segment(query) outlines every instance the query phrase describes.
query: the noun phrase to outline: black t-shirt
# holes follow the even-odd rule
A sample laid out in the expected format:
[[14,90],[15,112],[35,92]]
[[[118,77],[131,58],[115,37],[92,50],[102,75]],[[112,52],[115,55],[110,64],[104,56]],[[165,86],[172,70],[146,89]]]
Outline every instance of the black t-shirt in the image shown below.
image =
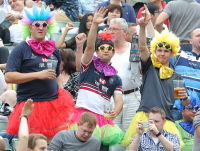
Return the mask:
[[143,82],[141,97],[141,101],[138,111],[143,111],[148,112],[151,108],[155,107],[159,107],[163,109],[165,111],[166,115],[166,119],[171,120],[169,121],[174,121],[172,115],[172,109],[175,101],[174,94],[173,80],[182,80],[181,74],[174,72],[171,78],[167,79],[160,79],[159,72],[159,68],[154,68],[152,64],[151,58],[148,58],[147,62],[144,64],[142,61],[142,72],[143,78],[142,76]]
[[[56,72],[57,76],[60,75],[60,62],[61,60],[59,51],[57,48],[53,53],[53,54],[48,57],[44,55],[40,55],[35,53],[27,43],[27,42],[23,41],[15,47],[14,48],[8,58],[8,61],[6,67],[6,72],[13,72],[28,73],[41,71],[47,69],[48,69],[47,64],[51,62],[52,60],[56,60],[57,62]],[[17,103],[22,102],[20,101],[25,101],[30,98],[34,101],[46,101],[53,100],[57,98],[58,89],[58,85],[55,77],[54,79],[50,80],[48,79],[44,80],[40,80],[38,79],[20,84],[18,84],[17,89]]]

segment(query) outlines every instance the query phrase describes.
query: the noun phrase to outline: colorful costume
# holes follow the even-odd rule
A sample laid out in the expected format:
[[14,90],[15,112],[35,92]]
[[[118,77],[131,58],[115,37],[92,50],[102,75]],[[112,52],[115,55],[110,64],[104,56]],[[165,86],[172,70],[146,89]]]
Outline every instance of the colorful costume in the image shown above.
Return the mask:
[[[194,128],[193,123],[189,121],[185,121],[179,120],[175,122],[176,127],[177,127],[180,132],[182,139],[183,140],[185,145],[181,150],[184,151],[188,151],[192,150],[194,142],[194,130],[195,132]],[[183,109],[188,108],[188,112],[189,111],[193,112],[193,107],[198,107],[200,106],[200,102],[198,98],[198,96],[195,91],[188,90],[188,92],[190,95],[190,105],[186,107],[184,107],[184,106],[180,100],[181,99],[176,100],[175,105],[177,109],[182,111]],[[187,107],[191,107],[192,110],[189,110],[191,109]]]
[[[122,93],[122,83],[120,78],[117,74],[117,72],[114,67],[105,63],[100,59],[94,56],[92,60],[87,64],[81,64],[81,72],[79,81],[79,85],[78,98],[76,103],[76,107],[79,113],[73,116],[70,125],[70,129],[77,129],[77,122],[79,122],[80,115],[85,112],[89,112],[94,114],[97,119],[97,125],[92,135],[98,137],[103,145],[111,146],[120,143],[123,138],[124,134],[122,130],[110,120],[104,119],[104,108],[110,104],[110,97],[115,93]],[[98,39],[96,44],[97,48],[102,44],[108,44],[112,46],[113,44],[111,40],[104,40],[104,35],[102,39]],[[103,34],[105,33],[100,33]]]
[[[43,134],[48,137],[52,137],[53,136],[60,131],[68,128],[67,125],[67,121],[70,116],[74,111],[74,103],[71,94],[65,90],[59,88],[57,83],[56,78],[52,79],[53,80],[48,79],[42,80],[37,79],[23,83],[17,85],[17,104],[14,109],[13,113],[10,115],[6,132],[13,135],[17,135],[20,122],[20,117],[25,101],[30,98],[33,99],[34,109],[28,120],[29,133],[39,133]],[[61,60],[59,51],[54,45],[54,41],[46,41],[40,42],[36,40],[28,40],[22,42],[15,47],[12,51],[9,57],[7,64],[6,72],[11,72],[28,73],[37,72],[48,69],[54,67],[58,77],[60,74],[60,62]],[[26,11],[26,17],[22,22],[24,23],[24,27],[22,31],[22,37],[25,38],[30,34],[28,27],[35,21],[41,20],[45,20],[48,24],[48,33],[52,33],[52,27],[55,27],[54,20],[54,13],[50,13],[50,9],[48,8],[44,11],[44,5],[39,12],[35,6],[33,8],[33,15]]]
[[[173,122],[173,118],[171,112],[172,109],[174,104],[175,99],[174,98],[174,93],[173,80],[182,79],[181,75],[175,72],[170,68],[163,65],[158,61],[155,52],[158,43],[162,42],[170,45],[172,50],[174,54],[172,57],[177,54],[180,47],[179,46],[179,40],[173,33],[169,33],[169,31],[168,30],[164,30],[161,34],[157,33],[151,43],[151,55],[145,63],[142,62],[142,70],[143,78],[142,76],[143,84],[143,85],[141,89],[141,102],[136,114],[131,123],[128,130],[125,135],[123,142],[122,140],[122,144],[123,146],[127,146],[131,143],[132,138],[136,133],[136,127],[138,124],[138,120],[142,119],[143,121],[147,121],[148,119],[147,112],[153,107],[159,107],[163,109],[165,111],[167,120],[164,129],[169,132],[177,134],[180,139],[180,135],[175,125]],[[181,148],[183,144],[181,140]]]

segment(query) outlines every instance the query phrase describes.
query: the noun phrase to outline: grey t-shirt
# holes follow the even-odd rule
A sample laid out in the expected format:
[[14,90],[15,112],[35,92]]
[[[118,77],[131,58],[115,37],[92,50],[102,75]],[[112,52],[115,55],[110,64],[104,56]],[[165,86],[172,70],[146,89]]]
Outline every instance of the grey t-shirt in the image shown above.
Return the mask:
[[167,4],[164,10],[164,12],[168,14],[169,15],[170,29],[172,31],[179,37],[181,41],[189,41],[190,39],[190,35],[193,30],[197,28],[200,28],[200,18],[199,20],[200,14],[200,4],[195,1],[197,0],[178,0],[176,1],[172,1]]
[[142,90],[141,97],[141,101],[138,111],[143,111],[148,112],[151,108],[155,107],[159,107],[163,109],[165,111],[166,115],[166,119],[171,120],[169,121],[174,121],[172,115],[172,110],[175,100],[174,95],[174,91],[173,80],[182,80],[181,74],[174,72],[171,78],[167,79],[160,79],[159,72],[159,68],[154,68],[151,61],[150,56],[145,64],[142,61],[142,72],[143,78],[142,76],[143,82],[143,86],[141,90]]
[[[197,134],[195,130],[194,141],[193,150],[194,151],[199,151],[200,149],[199,150],[200,139]],[[195,129],[199,126],[200,126],[200,109],[199,109],[194,119],[193,124]]]
[[61,131],[55,135],[50,143],[49,147],[48,145],[48,150],[50,151],[54,150],[52,151],[100,151],[101,142],[100,142],[99,138],[92,136],[85,142],[82,141],[78,139],[75,133],[75,130],[65,130]]

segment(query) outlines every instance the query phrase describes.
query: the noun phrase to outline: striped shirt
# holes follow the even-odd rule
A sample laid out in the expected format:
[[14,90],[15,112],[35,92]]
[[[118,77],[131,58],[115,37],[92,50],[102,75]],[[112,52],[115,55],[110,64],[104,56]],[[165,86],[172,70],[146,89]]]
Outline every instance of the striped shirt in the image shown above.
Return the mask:
[[176,56],[175,67],[175,71],[181,74],[181,75],[185,82],[186,86],[186,88],[190,90],[194,90],[197,94],[200,99],[200,56],[193,52],[187,52],[181,51],[179,56],[177,58]]
[[[150,135],[150,131],[149,129],[143,133],[140,138],[140,143],[138,145],[138,151],[165,151],[165,150],[161,142],[160,141],[159,139],[157,144],[155,144],[155,143],[152,136]],[[180,141],[177,135],[166,131],[167,130],[163,130],[162,135],[173,144],[173,151],[179,151],[180,149]],[[129,148],[130,147],[126,148],[129,149]]]
[[118,75],[110,76],[104,76],[104,73],[99,71],[95,69],[93,61],[92,61],[86,65],[82,63],[81,64],[81,72],[79,80],[79,85],[78,96],[76,104],[76,108],[84,108],[101,115],[104,115],[104,112],[105,106],[109,106],[111,97],[114,93],[118,93],[122,94],[122,83],[121,79]]

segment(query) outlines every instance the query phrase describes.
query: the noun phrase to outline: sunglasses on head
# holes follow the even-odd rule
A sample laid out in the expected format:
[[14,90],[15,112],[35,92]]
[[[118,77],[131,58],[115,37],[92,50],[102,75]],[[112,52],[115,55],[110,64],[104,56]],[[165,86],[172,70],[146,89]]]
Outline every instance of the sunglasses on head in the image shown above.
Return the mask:
[[191,105],[189,106],[184,107],[188,109],[188,111],[196,111],[200,108],[197,106],[195,106],[195,107]]
[[157,47],[161,48],[165,48],[167,50],[171,50],[172,49],[170,45],[166,43],[162,42],[161,42],[157,44]]
[[45,22],[41,23],[37,22],[31,25],[35,26],[36,28],[40,28],[42,25],[43,28],[47,28],[48,26],[49,25]]
[[108,50],[106,51],[112,51],[113,49],[113,47],[109,45],[107,46],[102,45],[97,48],[102,51]]

